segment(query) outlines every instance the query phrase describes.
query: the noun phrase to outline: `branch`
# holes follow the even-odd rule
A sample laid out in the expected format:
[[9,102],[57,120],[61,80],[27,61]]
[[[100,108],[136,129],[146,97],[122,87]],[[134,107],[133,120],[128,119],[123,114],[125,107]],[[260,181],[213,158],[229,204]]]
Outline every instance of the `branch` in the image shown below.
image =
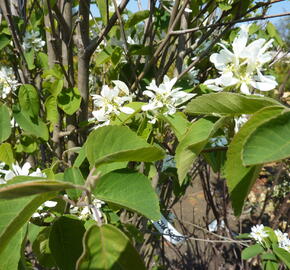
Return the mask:
[[230,25],[238,23],[251,21],[260,20],[264,20],[277,17],[290,16],[290,12],[286,12],[286,13],[277,14],[273,15],[261,16],[257,16],[255,17],[238,20],[236,20],[229,22],[213,24],[207,26],[201,27],[197,27],[189,29],[183,30],[173,31],[172,30],[171,35],[177,35],[190,33],[202,30],[209,28],[214,28],[223,26]]
[[[92,40],[85,49],[85,54],[89,57],[91,56],[100,44],[104,38],[115,24],[118,18],[116,13],[116,11],[110,19],[109,18],[108,24],[102,32],[100,33],[98,37]],[[118,9],[121,14],[123,10],[124,10],[127,5],[129,1],[130,0],[123,0]]]

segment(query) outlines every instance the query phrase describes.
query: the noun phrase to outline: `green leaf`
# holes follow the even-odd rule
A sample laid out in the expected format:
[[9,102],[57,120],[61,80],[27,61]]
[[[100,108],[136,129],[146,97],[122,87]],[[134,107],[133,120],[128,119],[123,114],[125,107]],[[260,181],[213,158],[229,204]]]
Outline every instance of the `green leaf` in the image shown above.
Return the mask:
[[29,52],[25,52],[24,55],[25,59],[27,63],[28,68],[29,70],[33,70],[35,68],[34,61],[35,57],[35,53],[33,49],[32,48]]
[[91,166],[95,165],[96,167],[102,164],[115,162],[126,161],[140,161],[149,162],[157,160],[162,159],[164,155],[164,151],[159,147],[150,145],[146,141],[139,137],[132,131],[128,127],[122,126],[105,126],[91,132],[87,140],[86,145],[86,149],[87,157]]
[[49,68],[48,61],[48,55],[42,52],[38,52],[37,55],[37,61],[40,66],[45,70]]
[[62,90],[58,97],[58,106],[67,114],[71,115],[75,113],[79,108],[81,103],[81,97],[79,92],[77,88],[71,88],[63,90]]
[[[73,167],[71,168],[67,168],[64,172],[64,174],[63,181],[73,183],[71,184],[80,185],[84,185],[85,181],[81,172],[78,168],[73,168]],[[82,193],[82,191],[78,189],[71,189],[66,192],[71,199],[76,200],[79,198]]]
[[107,224],[100,227],[95,225],[91,226],[86,232],[84,237],[83,244],[84,251],[82,255],[79,259],[77,263],[76,270],[99,269],[105,270],[118,269],[133,269],[144,270],[146,269],[142,260],[140,256],[133,246],[128,238],[125,234],[115,227],[111,225]]
[[0,200],[0,243],[1,241],[0,250],[0,255],[9,243],[10,240],[25,223],[28,222],[31,216],[37,209],[41,204],[57,195],[54,193],[46,193],[40,195],[14,199],[10,200]]
[[64,216],[62,216],[55,221],[51,229],[49,237],[49,247],[59,269],[64,270],[75,270],[75,266],[78,259],[81,255],[83,251],[82,243],[82,239],[85,232],[84,224],[82,221]]
[[51,124],[52,129],[54,127],[52,126],[58,122],[59,115],[57,105],[57,99],[56,97],[51,95],[51,96],[48,97],[45,102],[46,114],[46,118]]
[[180,141],[186,132],[190,125],[190,123],[186,118],[185,114],[181,112],[178,112],[173,115],[162,116],[162,120],[163,119],[169,124],[177,138]]
[[190,169],[194,161],[203,149],[207,143],[209,138],[219,129],[223,122],[225,118],[222,118],[215,123],[205,119],[201,119],[191,124],[188,130],[180,141],[180,142],[176,149],[176,153],[175,158],[178,176],[180,185],[182,184],[185,178],[187,173]]
[[279,268],[279,264],[277,262],[273,261],[266,261],[265,263],[265,267],[262,269],[269,270],[278,270]]
[[37,91],[34,87],[34,86],[28,84],[24,84],[23,86],[22,84],[19,90],[18,96],[21,109],[21,110],[26,112],[32,116],[38,117],[39,113],[40,106],[39,105],[39,99]]
[[45,227],[44,229],[40,231],[35,240],[33,241],[32,246],[33,253],[36,255],[37,259],[42,266],[50,268],[54,266],[56,266],[56,264],[50,250],[49,245],[49,235],[51,231],[51,227]]
[[10,144],[8,143],[4,143],[0,145],[0,161],[4,162],[5,163],[10,166],[15,161],[12,148]]
[[284,43],[275,26],[270,22],[268,22],[266,28],[267,31],[270,36],[275,39],[280,46],[283,46],[284,44]]
[[284,113],[273,118],[265,119],[269,121],[267,121],[257,127],[255,131],[249,136],[244,144],[242,156],[244,166],[267,163],[271,162],[276,161],[290,157],[290,136],[289,138],[290,130],[290,111]]
[[280,248],[276,245],[273,245],[273,251],[282,262],[290,269],[290,253],[288,252],[284,249]]
[[225,164],[225,176],[227,180],[227,184],[231,195],[232,204],[236,215],[240,214],[242,209],[243,203],[256,179],[260,170],[260,166],[256,166],[248,167],[243,166],[241,157],[244,143],[249,135],[260,125],[266,121],[270,118],[280,114],[283,110],[283,108],[278,106],[274,106],[270,107],[267,107],[257,112],[243,125],[239,131],[234,137],[232,141],[229,146],[227,153],[227,160]]
[[264,97],[254,96],[245,96],[240,94],[224,92],[218,93],[205,94],[200,96],[194,99],[188,104],[186,108],[186,112],[193,114],[211,114],[230,115],[251,114],[263,108],[269,106],[278,105],[283,106],[273,99]]
[[260,244],[256,244],[251,246],[250,246],[246,248],[242,251],[242,258],[243,260],[247,260],[258,255],[264,251],[264,249]]
[[131,28],[135,25],[143,21],[149,17],[150,13],[150,11],[148,10],[143,10],[135,13],[131,16],[129,18],[126,22],[125,24],[125,28],[127,29]]
[[5,34],[0,34],[0,50],[1,50],[7,46],[10,42],[10,41],[9,37]]
[[22,135],[20,138],[20,143],[16,144],[15,148],[16,150],[16,152],[21,153],[25,152],[26,153],[32,153],[38,150],[38,145],[36,141],[35,137]]
[[107,25],[107,16],[108,18],[107,10],[107,6],[106,2],[108,1],[99,0],[96,0],[96,2],[100,12],[101,18],[105,25]]
[[61,79],[59,79],[55,81],[50,85],[52,86],[48,88],[49,92],[55,97],[56,97],[60,94],[62,90],[64,85],[64,81]]
[[47,127],[40,117],[36,118],[31,118],[29,114],[24,111],[15,111],[14,110],[13,115],[16,121],[24,131],[37,137],[39,137],[46,141],[48,140],[49,136],[48,130]]
[[8,244],[5,248],[0,254],[0,262],[1,262],[0,266],[0,270],[18,270],[18,263],[20,259],[21,255],[21,247],[26,233],[25,232],[25,228],[23,228],[17,232],[11,239]]
[[0,143],[1,143],[7,139],[8,139],[11,133],[11,131],[10,116],[9,111],[6,105],[5,104],[1,104],[3,105],[0,105]]
[[97,198],[107,202],[113,203],[123,207],[137,212],[155,221],[160,219],[160,212],[158,200],[157,196],[151,185],[149,179],[142,174],[125,170],[116,170],[118,171],[111,172],[103,176],[98,180],[93,192],[93,193]]
[[109,61],[114,50],[111,46],[106,46],[101,52],[97,54],[95,59],[96,59],[95,63],[93,63],[97,66],[96,67],[100,66],[105,63]]
[[[55,191],[60,191],[62,190],[75,188],[76,187],[72,184],[66,182],[54,180],[40,180],[30,181],[24,180],[27,178],[25,177],[18,177],[19,180],[18,183],[10,184],[5,184],[7,185],[1,187],[0,190],[0,199],[12,199],[21,197],[28,196],[41,193],[45,193]],[[31,179],[32,177],[28,178]]]

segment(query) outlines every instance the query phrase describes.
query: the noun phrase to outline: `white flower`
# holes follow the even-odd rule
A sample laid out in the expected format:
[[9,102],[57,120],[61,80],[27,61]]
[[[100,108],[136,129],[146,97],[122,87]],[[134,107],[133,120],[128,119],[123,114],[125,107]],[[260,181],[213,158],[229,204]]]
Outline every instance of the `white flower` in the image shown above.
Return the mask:
[[218,53],[211,54],[210,60],[215,66],[218,69],[221,76],[215,79],[210,79],[204,82],[209,88],[215,91],[221,91],[225,88],[234,86],[239,89],[243,93],[247,95],[251,94],[253,88],[262,91],[268,91],[274,89],[277,85],[276,79],[272,76],[262,74],[262,66],[272,60],[273,54],[269,52],[265,52],[271,47],[273,40],[267,41],[264,39],[259,39],[252,42],[248,45],[248,30],[249,26],[242,26],[238,35],[234,40],[232,44],[232,52],[223,44],[219,44],[223,49]]
[[7,96],[11,91],[15,91],[19,85],[18,81],[16,79],[12,68],[8,67],[2,66],[0,70],[0,98],[1,98],[5,99]]
[[25,51],[29,51],[29,50],[33,49],[36,51],[40,51],[45,45],[45,41],[42,40],[40,36],[40,33],[41,32],[32,30],[33,31],[27,32],[26,31],[24,38],[23,37],[23,42],[22,46]]
[[251,230],[250,237],[254,239],[259,243],[262,243],[264,238],[268,237],[268,233],[265,230],[264,225],[260,224],[262,225],[257,225],[252,227]]
[[155,114],[161,113],[164,115],[172,115],[175,113],[178,106],[184,103],[196,95],[197,94],[187,93],[183,91],[179,91],[181,88],[172,89],[178,78],[169,79],[168,76],[165,76],[163,82],[158,87],[154,79],[153,79],[149,86],[145,87],[148,89],[142,93],[150,98],[148,104],[142,106],[143,111],[149,112],[147,115],[151,123],[155,123],[157,119]]
[[235,127],[234,129],[236,134],[240,129],[248,120],[248,118],[249,116],[245,114],[242,115],[238,117],[235,117],[234,122],[235,120]]
[[94,101],[94,105],[98,109],[92,112],[94,117],[97,121],[103,123],[100,125],[109,125],[110,121],[116,119],[114,118],[122,112],[126,114],[130,114],[134,113],[133,108],[125,107],[124,104],[132,101],[132,95],[130,95],[129,90],[127,86],[124,82],[118,80],[114,80],[115,87],[111,88],[107,85],[102,86],[101,95],[91,94]]
[[10,180],[16,176],[31,176],[40,177],[44,178],[47,177],[45,173],[42,173],[40,169],[39,168],[34,172],[30,173],[29,171],[31,167],[30,163],[28,162],[27,162],[21,167],[19,166],[17,162],[14,164],[12,164],[12,169],[10,170],[6,170],[0,169],[0,173],[5,175],[4,179],[5,181],[5,183]]
[[278,245],[279,247],[284,249],[289,252],[290,252],[290,240],[287,233],[283,233],[279,230],[276,230],[274,231],[277,237],[278,241]]
[[[106,203],[102,201],[97,199],[94,199],[92,203],[93,204],[89,206],[85,206],[81,212],[79,218],[82,219],[87,219],[91,214],[90,207],[93,210],[92,213],[94,219],[97,220],[98,220],[98,217],[100,218],[102,217],[102,213],[100,209],[101,209],[102,205]],[[94,216],[97,215],[99,216],[97,217]]]

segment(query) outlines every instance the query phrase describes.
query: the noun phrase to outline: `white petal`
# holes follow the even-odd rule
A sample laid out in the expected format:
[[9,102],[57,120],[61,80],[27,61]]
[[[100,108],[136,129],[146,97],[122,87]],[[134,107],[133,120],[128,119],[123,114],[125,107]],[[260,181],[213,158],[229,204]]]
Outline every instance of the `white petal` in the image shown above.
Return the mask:
[[241,85],[241,89],[240,89],[243,94],[250,95],[251,94],[249,90],[248,86],[244,81]]
[[119,80],[113,80],[112,82],[121,90],[127,95],[129,95],[129,90],[126,84],[123,82]]
[[160,107],[156,106],[157,105],[153,103],[149,103],[147,104],[142,106],[141,109],[144,111],[155,110],[156,109]]
[[151,91],[146,90],[142,92],[144,93],[143,94],[151,98],[155,98],[155,94]]
[[56,206],[57,204],[57,202],[55,201],[47,201],[43,204],[46,208],[47,207],[51,208]]
[[120,111],[126,114],[132,114],[136,111],[134,109],[127,107],[120,107],[120,109],[119,107]]

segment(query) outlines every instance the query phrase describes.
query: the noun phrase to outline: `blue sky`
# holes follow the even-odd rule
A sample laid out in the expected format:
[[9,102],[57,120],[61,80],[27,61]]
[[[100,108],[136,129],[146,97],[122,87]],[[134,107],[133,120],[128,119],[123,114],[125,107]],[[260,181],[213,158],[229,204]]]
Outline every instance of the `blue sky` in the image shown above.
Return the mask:
[[[279,14],[285,12],[290,12],[290,0],[284,0],[284,1],[273,4],[272,3],[272,7],[269,9],[268,14],[269,15]],[[137,11],[138,9],[137,0],[130,0],[128,4],[128,9],[133,12]],[[143,9],[147,9],[148,7],[148,0],[141,0],[141,4]],[[271,21],[273,23],[277,25],[278,25],[280,20],[284,18],[283,17],[281,18],[272,18]],[[265,1],[267,0],[263,0]]]

